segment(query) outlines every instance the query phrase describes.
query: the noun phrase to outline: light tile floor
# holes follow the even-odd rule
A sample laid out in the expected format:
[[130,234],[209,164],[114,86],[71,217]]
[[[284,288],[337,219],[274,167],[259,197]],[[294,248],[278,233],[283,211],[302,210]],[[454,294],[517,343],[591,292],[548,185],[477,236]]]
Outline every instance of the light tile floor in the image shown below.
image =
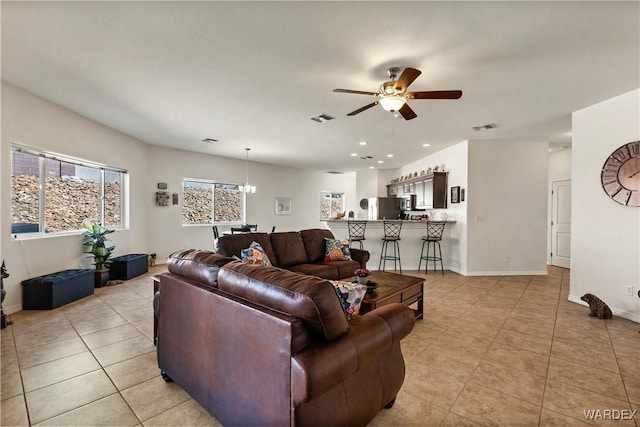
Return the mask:
[[[640,426],[640,414],[629,420],[586,420],[584,410],[613,410],[610,417],[620,417],[640,407],[640,325],[623,319],[599,320],[588,316],[588,308],[568,301],[569,270],[551,267],[548,276],[464,277],[453,273],[423,275],[414,271],[407,274],[425,277],[425,319],[417,322],[413,332],[402,342],[408,371],[394,408],[382,411],[371,424],[375,426],[500,425],[505,426],[558,426],[600,424]],[[177,385],[163,382],[159,375],[152,338],[153,321],[151,276],[166,269],[158,265],[145,276],[96,290],[95,295],[51,311],[23,311],[10,316],[14,324],[1,331],[1,425],[220,425]]]

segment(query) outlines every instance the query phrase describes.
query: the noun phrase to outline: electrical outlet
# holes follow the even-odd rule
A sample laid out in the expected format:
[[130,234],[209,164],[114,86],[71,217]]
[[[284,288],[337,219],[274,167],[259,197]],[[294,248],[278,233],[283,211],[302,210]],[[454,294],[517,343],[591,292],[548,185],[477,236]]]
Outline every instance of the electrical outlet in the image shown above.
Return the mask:
[[631,296],[633,296],[633,287],[632,285],[628,285],[627,287],[626,285],[626,295]]

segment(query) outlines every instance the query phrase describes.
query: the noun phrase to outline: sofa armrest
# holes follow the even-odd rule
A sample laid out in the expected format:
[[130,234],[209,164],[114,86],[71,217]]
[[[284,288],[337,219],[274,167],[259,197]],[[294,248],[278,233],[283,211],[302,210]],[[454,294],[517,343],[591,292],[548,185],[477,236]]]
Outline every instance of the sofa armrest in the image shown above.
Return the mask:
[[351,327],[347,334],[333,341],[317,342],[312,344],[296,355],[292,357],[291,388],[293,407],[311,400],[344,381],[360,369],[374,362],[402,339],[410,333],[415,323],[415,318],[412,310],[400,303],[386,305],[358,317],[351,322]]
[[356,261],[360,264],[360,268],[365,269],[366,269],[366,265],[370,257],[370,253],[368,251],[354,248],[349,248],[352,260]]

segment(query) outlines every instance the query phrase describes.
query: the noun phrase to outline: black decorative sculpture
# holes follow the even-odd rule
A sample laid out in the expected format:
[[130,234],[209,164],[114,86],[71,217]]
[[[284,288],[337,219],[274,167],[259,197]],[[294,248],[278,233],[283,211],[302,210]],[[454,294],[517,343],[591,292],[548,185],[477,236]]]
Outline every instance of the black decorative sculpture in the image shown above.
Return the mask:
[[5,298],[6,293],[3,282],[4,278],[10,277],[6,269],[4,260],[3,260],[1,268],[0,288],[1,292],[0,307],[0,329],[4,329],[7,325],[13,322],[7,322],[6,316],[2,307],[2,304]]

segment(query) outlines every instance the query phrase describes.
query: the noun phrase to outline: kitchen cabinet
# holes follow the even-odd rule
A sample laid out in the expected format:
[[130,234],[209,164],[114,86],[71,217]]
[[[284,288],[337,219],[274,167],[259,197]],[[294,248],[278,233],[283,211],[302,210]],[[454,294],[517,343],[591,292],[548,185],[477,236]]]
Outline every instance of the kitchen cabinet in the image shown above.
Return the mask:
[[433,172],[435,173],[415,177],[404,181],[387,185],[387,195],[401,197],[411,194],[416,194],[417,206],[420,209],[441,209],[447,207],[447,184],[448,172]]

